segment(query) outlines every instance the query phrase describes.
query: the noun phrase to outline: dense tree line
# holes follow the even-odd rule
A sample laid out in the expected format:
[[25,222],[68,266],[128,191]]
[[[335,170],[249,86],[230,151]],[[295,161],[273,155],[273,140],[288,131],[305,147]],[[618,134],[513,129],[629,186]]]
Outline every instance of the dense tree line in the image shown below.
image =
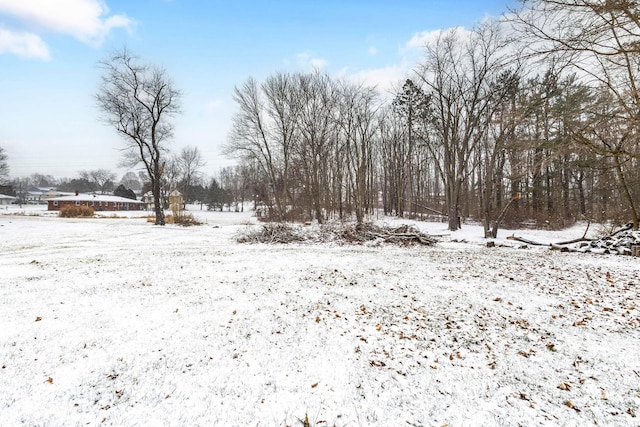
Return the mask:
[[319,73],[275,73],[261,83],[251,78],[235,89],[234,96],[238,108],[225,152],[240,159],[232,193],[249,193],[273,220],[324,220],[355,217],[359,222],[376,211],[401,216],[446,216],[450,230],[458,229],[462,217],[484,222],[486,236],[495,235],[499,223],[565,226],[579,219],[631,221],[638,227],[640,189],[639,140],[640,97],[637,90],[640,48],[637,42],[639,12],[635,2],[565,1],[526,1],[522,10],[509,16],[508,22],[485,22],[473,30],[447,30],[424,44],[425,56],[392,100],[384,99],[375,89]]

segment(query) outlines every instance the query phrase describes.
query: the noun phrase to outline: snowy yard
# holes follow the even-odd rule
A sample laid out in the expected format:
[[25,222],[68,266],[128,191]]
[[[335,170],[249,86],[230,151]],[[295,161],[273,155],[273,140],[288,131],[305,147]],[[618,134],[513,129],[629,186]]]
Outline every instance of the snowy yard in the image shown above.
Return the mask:
[[[198,227],[154,226],[139,218],[70,220],[49,216],[14,216],[0,210],[0,426],[136,425],[141,426],[301,426],[307,415],[310,425],[329,426],[607,425],[640,426],[640,259],[625,256],[561,253],[542,247],[485,247],[480,228],[469,226],[433,247],[306,245],[240,245],[232,237],[252,219],[246,214],[193,212],[207,223]],[[527,232],[538,240],[580,237],[582,228],[559,233]],[[427,232],[444,233],[444,224],[420,224]],[[466,237],[466,244],[449,241]]]

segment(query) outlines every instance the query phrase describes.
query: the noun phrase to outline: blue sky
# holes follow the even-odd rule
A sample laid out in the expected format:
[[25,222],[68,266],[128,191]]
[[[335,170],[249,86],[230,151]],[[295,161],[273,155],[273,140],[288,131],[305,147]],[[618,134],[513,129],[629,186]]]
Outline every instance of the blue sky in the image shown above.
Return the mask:
[[93,98],[99,84],[100,72],[96,64],[111,51],[125,47],[146,61],[165,67],[178,89],[183,92],[181,116],[176,119],[176,136],[171,146],[176,152],[185,145],[198,146],[208,164],[204,172],[213,176],[221,167],[234,163],[220,155],[235,107],[231,98],[233,88],[252,76],[259,80],[278,71],[309,71],[317,67],[333,75],[357,79],[386,90],[398,85],[420,58],[419,39],[426,33],[456,26],[469,27],[489,16],[497,16],[516,5],[516,0],[266,0],[260,1],[236,0],[0,0],[0,145],[8,154],[11,177],[23,177],[33,173],[50,174],[58,178],[75,177],[80,170],[106,168],[120,174],[127,171],[118,167],[124,144],[115,131],[102,123]]

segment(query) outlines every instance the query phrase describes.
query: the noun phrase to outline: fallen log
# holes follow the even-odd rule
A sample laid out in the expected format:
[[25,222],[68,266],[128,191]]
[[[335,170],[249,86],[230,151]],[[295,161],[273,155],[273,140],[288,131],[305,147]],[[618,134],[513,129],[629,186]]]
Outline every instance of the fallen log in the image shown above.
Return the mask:
[[507,237],[507,240],[512,240],[517,241],[531,245],[538,246],[551,246],[548,244],[546,244],[534,241],[513,235]]
[[589,221],[583,234],[582,237],[562,242],[555,243],[558,245],[566,245],[583,242],[590,242],[594,240],[595,239],[590,239],[586,238],[586,236],[590,227],[591,222]]
[[591,239],[583,237],[579,238],[578,238],[566,241],[554,243],[557,245],[568,245],[583,242],[591,242],[595,240],[596,239]]

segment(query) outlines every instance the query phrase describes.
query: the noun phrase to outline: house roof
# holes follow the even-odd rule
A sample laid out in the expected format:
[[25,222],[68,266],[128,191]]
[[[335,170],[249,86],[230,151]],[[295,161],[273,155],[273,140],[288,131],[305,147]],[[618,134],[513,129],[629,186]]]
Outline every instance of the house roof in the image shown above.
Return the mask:
[[77,195],[72,195],[50,198],[49,201],[75,201],[98,202],[108,202],[129,203],[133,203],[142,204],[143,202],[136,200],[110,195],[79,194]]
[[13,200],[17,198],[12,196],[1,194],[0,195],[0,199],[9,200]]
[[53,190],[52,190],[43,194],[44,197],[48,199],[49,198],[74,195],[76,194],[73,192],[65,192]]

